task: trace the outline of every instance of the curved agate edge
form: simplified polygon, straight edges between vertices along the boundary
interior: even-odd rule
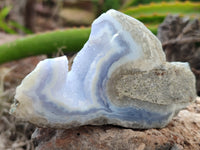
[[[180,109],[186,106],[189,102],[185,101],[178,103],[162,103],[158,101],[156,103],[148,100],[134,99],[129,100],[130,104],[125,104],[127,99],[130,99],[126,97],[119,100],[117,96],[113,96],[109,89],[113,85],[111,77],[115,74],[119,75],[122,70],[129,70],[138,69],[141,71],[149,71],[153,69],[166,64],[165,56],[160,43],[156,37],[141,23],[135,19],[114,10],[109,10],[107,13],[103,14],[93,22],[91,32],[89,39],[82,49],[77,55],[71,69],[68,73],[68,61],[65,56],[51,59],[47,59],[39,63],[33,72],[28,75],[17,88],[15,98],[15,102],[11,108],[11,113],[17,117],[28,121],[39,126],[45,127],[68,128],[84,125],[97,125],[110,124],[133,128],[159,128],[165,126]],[[178,66],[180,65],[191,77],[194,83],[194,77],[190,73],[190,69],[183,63],[169,65]],[[190,101],[194,101],[194,97]]]

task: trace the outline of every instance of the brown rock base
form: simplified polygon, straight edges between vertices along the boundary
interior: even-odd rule
[[[102,126],[82,126],[82,127],[65,130],[48,129],[44,129],[40,128],[36,129],[32,136],[32,138],[37,150],[58,150],[56,149],[62,150],[93,149],[91,150],[97,149],[112,150],[110,149],[125,150],[129,149],[132,150],[200,150],[200,107],[199,98],[195,103],[189,106],[186,110],[182,110],[171,122],[168,126],[162,129],[136,130],[128,129],[115,126],[108,125]]]

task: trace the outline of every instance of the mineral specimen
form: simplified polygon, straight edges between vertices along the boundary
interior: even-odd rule
[[[168,63],[163,52],[161,44],[157,38],[139,21],[126,15],[114,10],[110,10],[103,14],[93,22],[91,32],[89,39],[82,49],[77,55],[71,69],[68,73],[68,61],[65,56],[51,59],[47,59],[39,63],[33,72],[28,75],[17,88],[15,98],[15,102],[11,108],[11,113],[17,117],[28,121],[39,126],[47,127],[64,128],[78,127],[84,125],[96,125],[111,124],[131,128],[161,128],[168,124],[171,119],[178,111],[186,106],[196,98],[195,87],[195,79],[187,63],[176,62]]]

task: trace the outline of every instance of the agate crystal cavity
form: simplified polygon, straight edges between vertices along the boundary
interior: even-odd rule
[[[170,63],[166,62],[165,54],[163,52],[161,44],[157,38],[139,21],[131,17],[114,10],[110,10],[103,14],[93,22],[89,39],[82,49],[77,55],[74,60],[71,70],[68,72],[68,61],[66,56],[41,61],[33,71],[25,77],[20,86],[17,87],[15,98],[15,102],[11,108],[11,113],[17,117],[28,121],[39,126],[45,127],[66,128],[76,127],[84,125],[96,125],[111,124],[131,128],[138,128],[142,129],[149,128],[160,128],[165,126],[179,110],[185,107],[196,98],[195,85],[195,78],[190,69],[188,63],[174,62]]]

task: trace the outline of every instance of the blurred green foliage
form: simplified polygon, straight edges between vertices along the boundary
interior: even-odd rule
[[[38,34],[19,40],[6,44],[0,45],[0,63],[2,63],[30,56],[42,54],[51,54],[52,52],[56,52],[58,48],[63,47],[67,47],[61,50],[65,52],[76,52],[81,49],[83,45],[87,40],[91,29],[82,29],[69,29],[65,31],[56,31],[42,34]],[[145,24],[147,28],[151,30],[156,36],[157,32],[157,29],[159,25],[164,19],[168,14],[178,14],[181,16],[188,16],[192,18],[200,18],[200,2],[188,2],[190,1],[182,2],[172,2],[152,3],[144,5],[134,6],[130,6],[127,8],[124,7],[120,9],[121,4],[123,0],[105,0],[101,3],[99,3],[103,1],[96,0],[92,0],[96,9],[98,10],[99,15],[109,9],[116,9],[139,20]],[[6,21],[6,18],[10,11],[10,6],[0,10],[0,28],[6,32],[11,33],[15,33],[15,29],[26,30],[25,28],[14,22]],[[151,1],[157,2],[161,0],[152,0],[148,2],[153,2]],[[141,0],[140,2],[146,2],[145,0]]]
[[[120,8],[121,4],[121,0],[105,0],[102,7],[102,11],[104,12],[110,9],[114,9],[118,10]]]
[[[195,3],[190,1],[195,1],[197,0],[193,0],[184,2],[185,0],[178,1],[176,0],[130,0],[122,6],[122,0],[103,0],[105,1],[94,0],[95,4],[96,7],[98,11],[97,16],[110,9],[116,9],[121,11],[126,14],[131,16],[139,20],[145,24],[154,34],[157,34],[157,29],[159,24],[163,22],[164,18],[169,14],[177,14],[181,16],[188,16],[192,18],[196,18],[195,17],[199,18],[200,14],[200,3]],[[99,3],[102,2],[104,3]]]
[[[25,37],[9,43],[7,43],[0,45],[0,64],[14,60],[15,60],[31,56],[39,55],[44,54],[50,55],[53,53],[57,53],[59,49],[66,53],[74,53],[79,51],[83,46],[88,39],[90,32],[90,28],[78,28],[76,29],[57,30],[55,31],[42,33],[29,36]]]
[[[179,0],[184,2],[187,1],[196,2],[200,2],[200,0]]]
[[[135,18],[139,20],[144,23],[151,23],[158,24],[162,22],[166,16],[167,15],[159,14],[154,14],[150,15],[146,15],[136,16]]]
[[[16,33],[16,31],[9,27],[7,22],[6,21],[6,17],[9,13],[11,9],[11,7],[7,7],[3,8],[0,12],[0,29],[1,29],[6,32],[12,34]]]
[[[108,11],[106,10],[112,9],[119,10],[121,8],[122,4],[122,0],[105,0],[101,1],[97,0],[92,0],[93,3],[96,10],[94,10],[98,13],[97,14],[96,13],[97,17],[102,14],[102,13]]]
[[[11,10],[12,7],[8,6],[6,7],[5,7],[1,10],[0,11],[0,29],[7,33],[11,34],[15,34],[17,33],[16,30],[18,30],[18,29],[27,34],[33,33],[30,30],[24,27],[18,23],[13,21],[7,21],[7,19],[6,19],[8,15]]]
[[[190,2],[186,1],[188,2],[181,2],[163,3],[152,3],[148,5],[142,5],[135,7],[131,7],[121,10],[128,15],[135,17],[142,15],[148,15],[157,14],[161,15],[172,14],[179,14],[190,15],[194,15],[199,16],[200,10],[200,3],[194,3]]]
[[[157,33],[157,28],[159,24],[163,22],[164,18],[169,14],[177,14],[180,16],[187,16],[191,18],[200,18],[200,3],[195,2],[197,3],[186,1],[188,2],[169,2],[155,3],[151,3],[147,5],[140,5],[138,6],[125,8],[121,10],[122,12],[135,18],[141,21],[142,22],[155,34]]]
[[[155,3],[168,2],[176,2],[180,1],[183,2],[188,1],[199,2],[200,0],[129,0],[125,3],[124,7],[128,8],[127,7],[135,6],[143,4]]]

